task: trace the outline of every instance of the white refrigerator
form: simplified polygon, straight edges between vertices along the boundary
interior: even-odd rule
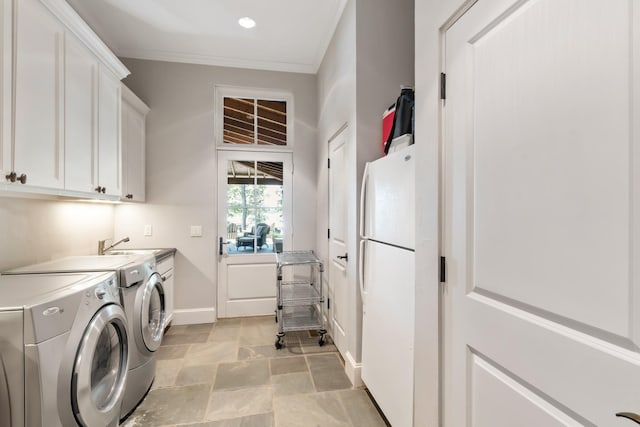
[[[362,185],[360,213],[360,242],[359,275],[363,306],[362,365],[362,380],[393,427],[408,427],[413,425],[414,324],[415,254],[415,146],[412,145],[366,165]]]

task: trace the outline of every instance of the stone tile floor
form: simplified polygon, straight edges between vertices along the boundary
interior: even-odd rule
[[[175,426],[224,427],[324,427],[338,426],[357,427],[385,427],[385,423],[365,391],[361,389],[353,389],[344,372],[344,366],[337,350],[330,340],[321,348],[318,344],[318,336],[311,332],[286,333],[284,348],[276,351],[274,344],[277,327],[272,316],[235,319],[222,319],[213,324],[174,326],[169,329],[158,352],[156,378],[151,390],[145,399],[124,423],[123,427],[171,427]]]

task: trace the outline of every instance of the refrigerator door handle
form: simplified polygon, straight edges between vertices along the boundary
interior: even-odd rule
[[[365,165],[361,187],[360,202],[360,238],[367,238],[365,234],[365,217],[366,217],[365,213],[366,191],[367,187],[368,177],[369,161]]]
[[[364,251],[366,240],[360,240],[359,262],[358,266],[359,270],[359,274],[358,279],[360,289],[362,298],[364,305],[364,299],[366,294],[364,284],[364,258],[365,256]]]

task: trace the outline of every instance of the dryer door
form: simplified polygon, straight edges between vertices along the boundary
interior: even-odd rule
[[[118,305],[110,304],[100,309],[92,319],[85,331],[75,360],[72,381],[72,403],[75,416],[80,425],[89,427],[111,425],[118,421],[128,365],[128,341],[126,329],[126,319],[124,311]]]
[[[160,346],[163,334],[165,319],[165,299],[161,276],[157,273],[153,273],[143,285],[142,299],[142,303],[135,306],[140,308],[141,331],[144,343],[146,347],[149,351],[156,351]]]

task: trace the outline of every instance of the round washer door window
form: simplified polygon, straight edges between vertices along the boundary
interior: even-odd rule
[[[108,406],[117,388],[118,374],[123,363],[123,359],[120,350],[122,346],[119,332],[113,323],[108,323],[99,335],[91,364],[91,398],[98,409],[103,409]]]
[[[154,273],[144,285],[143,299],[141,310],[141,319],[142,335],[144,343],[149,351],[156,351],[160,346],[164,330],[165,312],[164,293],[161,282],[161,277],[158,273]]]
[[[108,425],[119,418],[120,406],[124,390],[127,369],[128,343],[125,314],[119,306],[112,304],[104,307],[94,316],[86,330],[80,345],[74,365],[74,374],[72,378],[72,393],[74,413],[80,425],[87,426]]]

